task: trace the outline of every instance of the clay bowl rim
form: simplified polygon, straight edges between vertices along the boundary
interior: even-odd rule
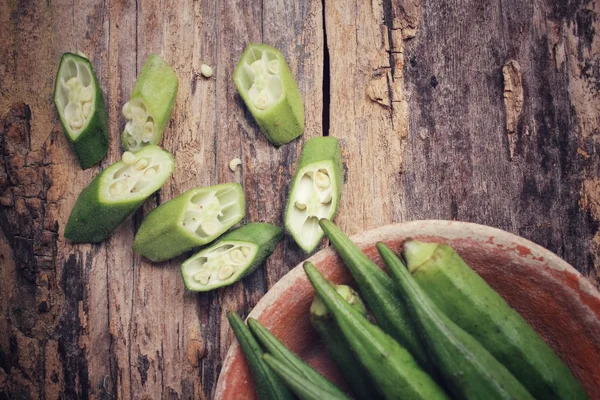
[[[478,242],[504,246],[515,252],[525,252],[532,265],[540,268],[553,269],[567,275],[571,275],[577,279],[580,290],[600,302],[600,293],[593,284],[571,265],[549,250],[531,241],[509,232],[493,227],[469,222],[440,220],[417,220],[382,226],[352,235],[350,238],[360,249],[380,241],[385,241],[399,237],[422,236],[439,237],[449,241],[461,239],[470,239]],[[258,319],[279,299],[280,295],[292,286],[299,279],[306,279],[302,266],[305,261],[309,261],[318,267],[321,262],[331,256],[336,256],[335,250],[330,246],[319,251],[297,265],[281,278],[258,302],[247,317]],[[226,389],[226,377],[229,372],[239,347],[238,343],[234,340],[227,351],[217,383],[215,394],[215,398],[220,398]]]

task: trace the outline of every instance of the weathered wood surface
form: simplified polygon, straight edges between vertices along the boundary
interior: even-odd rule
[[[275,150],[260,133],[236,93],[230,76],[247,41],[265,42],[281,48],[296,76],[306,103],[306,138],[327,133],[341,139],[346,169],[346,183],[337,221],[349,233],[390,223],[416,219],[459,219],[491,225],[522,235],[554,251],[598,284],[600,265],[600,45],[597,1],[476,1],[390,0],[359,2],[310,0],[294,3],[277,0],[226,2],[177,0],[128,2],[85,0],[78,2],[1,2],[0,7],[0,281],[0,398],[211,398],[225,352],[232,339],[224,314],[233,308],[245,315],[272,284],[305,257],[288,237],[263,268],[234,286],[203,295],[185,293],[178,271],[180,259],[154,266],[130,251],[133,236],[145,212],[192,187],[230,181],[242,182],[248,199],[247,220],[279,223],[301,140]],[[164,188],[102,245],[71,245],[63,238],[64,225],[78,193],[98,171],[119,158],[120,110],[148,53],[160,53],[178,72],[181,87],[163,145],[175,154],[178,168]],[[110,120],[111,148],[101,167],[80,171],[62,133],[51,100],[55,73],[61,53],[78,49],[89,55],[106,95]],[[205,81],[198,72],[203,61],[213,66],[216,75]],[[233,156],[243,159],[242,168],[233,174],[227,164]]]

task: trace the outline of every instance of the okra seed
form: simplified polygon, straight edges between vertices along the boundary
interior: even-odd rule
[[[91,110],[91,102],[88,101],[83,104],[82,110],[83,116],[84,118],[88,118],[90,114]]]
[[[146,121],[146,112],[140,107],[133,107],[132,112],[133,120],[136,124],[141,125]]]
[[[211,276],[211,272],[209,271],[201,271],[193,275],[193,279],[199,282],[204,285],[208,284],[209,281]]]
[[[148,178],[152,178],[152,177],[156,176],[156,170],[153,168],[149,168],[151,169],[146,170],[144,174],[144,176]]]
[[[230,252],[230,256],[231,260],[232,261],[237,264],[240,264],[244,262],[246,258],[240,249],[235,249]]]
[[[206,64],[202,64],[201,67],[201,71],[202,75],[206,78],[208,78],[212,76],[213,72],[212,68],[210,66]]]
[[[331,203],[332,199],[332,197],[331,193],[328,193],[324,199],[323,198],[322,204],[327,204]]]
[[[295,207],[299,209],[300,210],[305,210],[307,206],[305,206],[307,205],[298,201],[295,202]]]
[[[217,232],[218,228],[218,226],[215,222],[211,221],[205,221],[200,224],[200,225],[203,231],[208,235],[212,235]]]
[[[80,115],[76,115],[71,119],[70,124],[72,128],[78,129],[82,127],[83,123],[82,119]]]
[[[138,160],[135,165],[136,170],[140,171],[147,167],[148,166],[148,162],[147,160],[142,158],[143,159]]]
[[[122,158],[123,163],[124,163],[127,165],[133,165],[136,161],[136,156],[131,152],[127,151],[123,153]]]
[[[258,109],[263,110],[267,108],[269,104],[269,100],[267,92],[265,90],[261,90],[261,91],[256,97],[253,102],[254,106]]]
[[[75,77],[71,77],[66,83],[68,87],[73,88],[78,82],[77,78]]]
[[[218,274],[218,278],[222,280],[226,279],[232,276],[235,271],[234,267],[230,265],[224,265],[219,269]]]
[[[149,121],[145,122],[143,127],[144,131],[144,133],[143,135],[145,139],[152,139],[152,138],[154,131],[154,124],[152,121]]]
[[[241,165],[242,162],[240,158],[235,158],[231,160],[229,164],[229,169],[230,167],[231,171],[235,172],[237,166]]]
[[[268,64],[268,71],[272,74],[279,74],[279,61],[277,60],[270,60]]]
[[[81,100],[85,102],[91,101],[93,96],[93,88],[90,86],[83,88],[81,92]]]
[[[117,196],[121,194],[123,191],[123,184],[120,182],[116,182],[111,185],[109,190],[111,195],[113,196]]]
[[[315,175],[315,182],[317,186],[318,187],[323,189],[329,187],[331,183],[329,176],[325,173],[318,171]]]
[[[246,257],[250,254],[251,250],[249,247],[245,246],[241,246],[240,249],[244,256]]]
[[[122,113],[125,118],[129,120],[133,119],[132,118],[131,106],[129,102],[126,103],[125,103],[122,109]]]

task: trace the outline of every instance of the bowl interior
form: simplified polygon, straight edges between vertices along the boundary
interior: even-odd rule
[[[493,228],[469,223],[449,221],[416,221],[386,226],[354,236],[352,240],[373,260],[381,267],[382,263],[375,247],[376,242],[382,241],[398,252],[404,240],[411,238],[432,242],[450,243],[468,263],[514,308],[519,312],[558,354],[584,386],[589,395],[600,392],[600,303],[600,295],[593,285],[568,264],[549,251],[513,234]],[[334,382],[343,387],[343,381],[322,346],[308,319],[310,305],[315,295],[299,264],[278,282],[259,302],[249,316],[257,319],[293,351]],[[216,389],[216,399],[256,399],[253,380],[238,343],[234,341],[227,354]],[[353,285],[351,276],[332,249],[324,249],[308,259],[332,282]]]

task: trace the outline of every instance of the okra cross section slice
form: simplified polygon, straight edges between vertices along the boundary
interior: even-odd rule
[[[229,285],[249,274],[262,264],[273,251],[283,235],[282,229],[267,223],[249,223],[225,235],[215,244],[197,253],[183,263],[181,269],[182,275],[186,288],[191,291],[202,292]]]
[[[316,137],[306,141],[293,181],[286,209],[285,226],[296,242],[305,252],[310,253],[316,248],[324,234],[319,224],[319,219],[323,218],[332,219],[337,209],[343,183],[342,161],[338,141],[335,137]]]
[[[61,59],[55,82],[54,101],[65,136],[71,144],[80,166],[85,169],[96,164],[105,157],[108,147],[108,133],[107,114],[103,95],[89,60],[83,56],[71,53],[64,53]]]
[[[155,54],[150,54],[147,59],[136,82],[129,100],[122,108],[123,115],[127,121],[122,136],[122,143],[125,150],[136,151],[142,147],[151,144],[160,144],[165,126],[169,120],[178,89],[178,78],[174,71],[162,58]]]
[[[243,189],[239,183],[226,183],[207,187],[188,190],[180,196],[161,205],[149,213],[145,218],[135,238],[133,248],[137,252],[153,261],[164,261],[179,255],[187,251],[211,242],[242,219],[245,214],[245,199]]]
[[[69,217],[64,234],[67,239],[73,242],[100,242],[107,238],[117,226],[133,213],[153,193],[159,189],[173,172],[175,163],[171,154],[157,146],[148,146],[134,154],[126,151],[122,156],[122,160],[115,163],[100,173],[80,194]]]
[[[290,142],[302,134],[304,127],[304,106],[301,94],[294,78],[281,52],[276,48],[262,44],[250,43],[246,48],[234,72],[234,82],[239,93],[258,125],[272,143],[277,146]]]

